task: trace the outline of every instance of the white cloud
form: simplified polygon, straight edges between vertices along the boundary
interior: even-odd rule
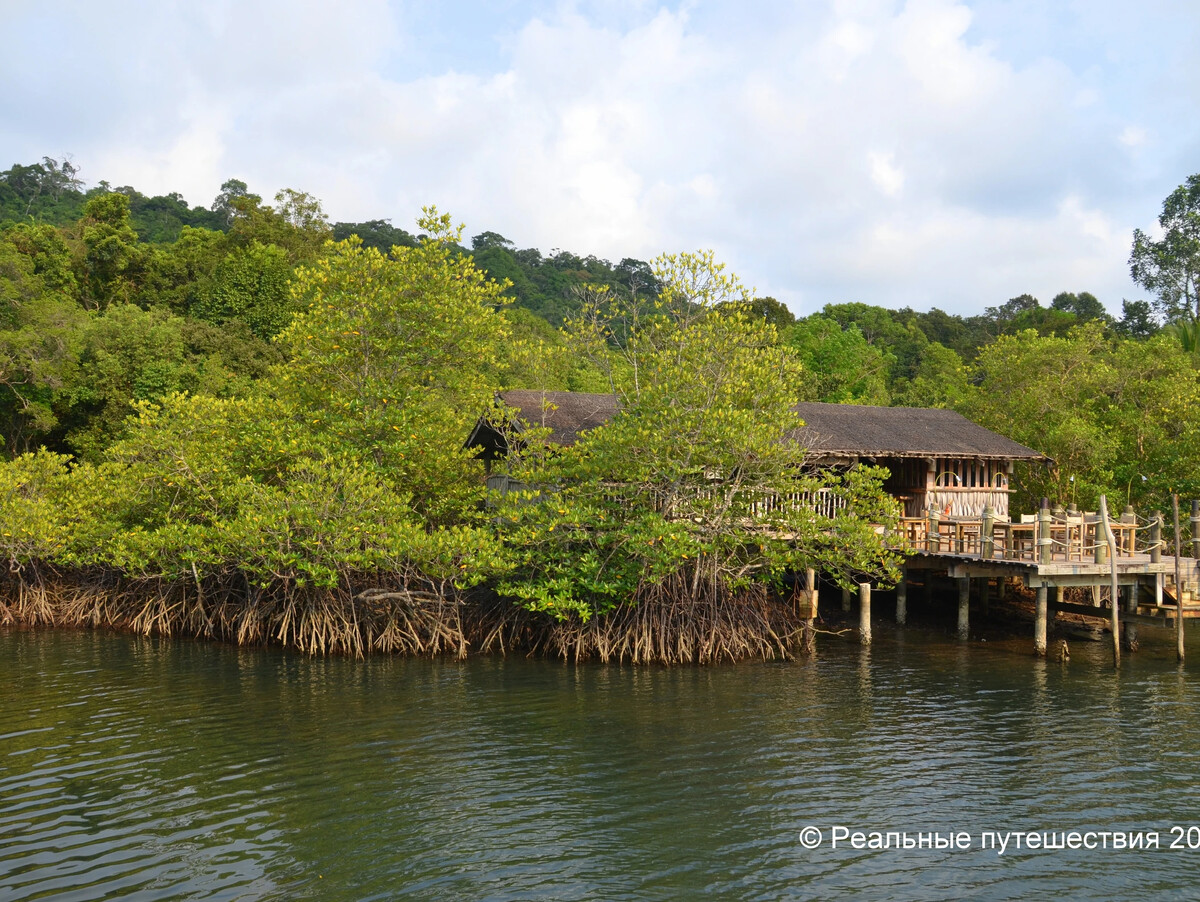
[[[904,171],[894,163],[894,155],[890,153],[873,152],[868,154],[868,158],[872,180],[882,193],[889,197],[896,197],[904,186]]]
[[[1130,148],[1136,148],[1145,144],[1147,139],[1146,131],[1142,128],[1130,125],[1125,127],[1118,136],[1118,141],[1123,145]]]
[[[1129,232],[1151,223],[1163,196],[1190,173],[1177,169],[1200,149],[1199,130],[1178,125],[1196,90],[1186,78],[1164,81],[1164,72],[1195,72],[1181,33],[1195,32],[1200,13],[1178,8],[1146,13],[1128,39],[1109,22],[1116,4],[1095,3],[1026,29],[989,0],[837,0],[826,5],[764,2],[751,18],[730,3],[660,8],[635,0],[618,7],[532,3],[492,45],[487,67],[478,55],[402,78],[397,60],[425,58],[413,8],[368,1],[220,3],[69,5],[71,15],[30,5],[8,10],[11,49],[0,62],[0,77],[15,87],[0,102],[0,146],[14,162],[71,150],[87,176],[152,192],[181,191],[194,203],[208,203],[226,177],[242,178],[267,198],[283,186],[313,191],[337,220],[388,217],[407,228],[424,203],[437,203],[477,231],[496,230],[521,244],[619,257],[712,246],[748,281],[802,310],[844,300],[943,307],[968,314],[1024,291],[1092,290],[1112,307],[1135,292],[1124,270]],[[484,15],[446,8],[446,33]],[[1145,50],[1157,27],[1165,37],[1158,51]],[[1142,75],[1138,60],[1153,55],[1153,75]]]

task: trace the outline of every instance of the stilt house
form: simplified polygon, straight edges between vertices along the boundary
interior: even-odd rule
[[[890,474],[884,488],[902,503],[904,517],[923,517],[932,509],[951,519],[978,519],[989,504],[1000,521],[1009,518],[1009,481],[1016,460],[1047,461],[1046,456],[967,420],[956,412],[940,409],[880,407],[802,402],[795,409],[805,424],[789,436],[807,450],[812,465],[824,467],[849,466],[862,463],[886,467]],[[574,444],[582,433],[606,423],[620,409],[615,396],[607,394],[513,390],[499,393],[498,398],[516,419],[507,429],[494,415],[481,417],[465,446],[479,448],[478,456],[488,464],[489,486],[502,490],[509,486],[506,475],[492,473],[492,462],[508,454],[508,436],[521,420],[550,429],[549,442],[563,446]]]

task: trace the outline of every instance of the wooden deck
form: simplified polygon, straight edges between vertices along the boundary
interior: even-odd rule
[[[1200,514],[1195,506],[1189,519],[1191,538],[1180,545],[1180,557],[1175,556],[1175,543],[1164,541],[1164,523],[1161,514],[1141,519],[1128,507],[1118,520],[1108,520],[1116,553],[1112,557],[1100,514],[1043,510],[1037,515],[1016,523],[992,519],[941,519],[935,512],[924,518],[905,518],[900,522],[901,546],[907,551],[904,577],[897,589],[897,620],[903,623],[907,602],[907,580],[911,573],[925,571],[924,582],[940,572],[959,584],[959,635],[968,637],[971,590],[975,584],[986,608],[990,582],[997,579],[1002,587],[1017,579],[1036,594],[1034,653],[1046,655],[1048,619],[1052,611],[1105,620],[1113,629],[1119,621],[1126,646],[1136,648],[1136,630],[1138,626],[1174,627],[1180,615],[1185,621],[1200,618]],[[1090,604],[1067,600],[1063,590],[1091,587]]]

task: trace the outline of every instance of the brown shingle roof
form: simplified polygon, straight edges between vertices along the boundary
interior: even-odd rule
[[[951,410],[817,403],[800,403],[794,407],[806,424],[792,433],[793,438],[813,453],[828,455],[891,457],[961,457],[1044,460],[1045,455],[980,426]]]
[[[813,454],[828,456],[915,457],[952,457],[1045,460],[1046,456],[976,424],[951,410],[816,403],[799,403],[794,408],[806,424],[790,435]],[[499,398],[529,423],[550,427],[550,442],[561,445],[574,445],[583,431],[596,428],[611,419],[620,407],[612,394],[519,390],[500,391]],[[483,444],[482,421],[466,445]]]
[[[499,392],[499,397],[507,406],[516,410],[521,418],[533,425],[548,427],[551,431],[548,441],[561,445],[575,444],[582,432],[602,425],[614,416],[619,406],[616,397],[611,394],[554,391],[519,390]]]

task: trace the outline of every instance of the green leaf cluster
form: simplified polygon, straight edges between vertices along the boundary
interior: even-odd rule
[[[1023,509],[1034,510],[1043,496],[1063,505],[1073,502],[1093,510],[1101,493],[1139,506],[1162,506],[1172,491],[1195,497],[1200,491],[1200,418],[1200,369],[1175,338],[1165,333],[1145,341],[1118,340],[1107,334],[1098,323],[1073,328],[1065,337],[1039,335],[1032,330],[1002,338],[980,354],[977,371],[980,386],[963,403],[962,409],[986,426],[1054,457],[1055,466],[1021,466],[1015,483]]]
[[[792,410],[807,374],[795,354],[780,344],[774,326],[748,308],[750,294],[707,253],[662,257],[654,265],[663,290],[649,303],[598,292],[570,327],[573,338],[605,371],[622,404],[618,415],[568,448],[550,450],[537,440],[537,431],[527,426],[510,476],[538,491],[510,492],[496,498],[501,534],[513,558],[513,570],[500,584],[500,592],[532,610],[585,621],[665,589],[683,605],[716,604],[755,584],[775,585],[785,572],[813,565],[848,580],[865,573],[888,577],[895,562],[884,537],[871,524],[893,523],[897,510],[881,489],[881,473],[863,468],[817,475],[804,470],[805,452],[788,434],[801,424]],[[835,516],[820,513],[816,498],[835,496],[839,506]]]

